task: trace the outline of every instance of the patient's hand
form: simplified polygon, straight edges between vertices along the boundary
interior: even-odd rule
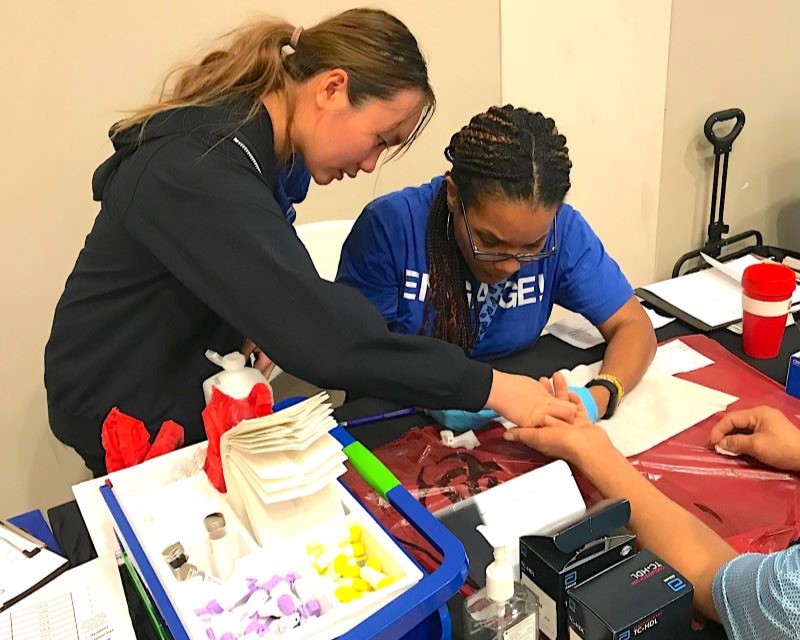
[[[563,375],[559,372],[555,372],[551,378],[542,377],[538,381],[557,399],[570,402],[575,405],[576,411],[573,423],[579,423],[589,421],[587,412],[584,404],[581,399],[577,394],[570,392],[567,382]]]
[[[508,430],[504,435],[505,440],[518,441],[550,457],[562,459],[580,465],[590,456],[601,456],[614,449],[605,431],[588,420],[585,408],[577,395],[568,391],[567,384],[560,372],[553,375],[552,388],[555,397],[561,400],[568,400],[576,406],[575,418],[571,424],[554,416],[545,416],[541,427],[518,427]],[[545,378],[540,383],[546,384]]]
[[[485,407],[493,410],[514,424],[533,426],[542,425],[547,417],[557,417],[562,420],[572,422],[576,413],[576,406],[566,398],[554,396],[549,386],[526,376],[510,374],[494,370],[493,375],[493,384]]]
[[[718,445],[723,449],[732,453],[748,455],[768,465],[787,471],[800,471],[800,430],[778,410],[767,406],[762,406],[728,413],[711,429],[710,442],[711,447]]]

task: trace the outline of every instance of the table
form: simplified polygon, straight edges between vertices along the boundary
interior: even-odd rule
[[[604,344],[585,350],[577,349],[549,335],[543,337],[531,348],[492,362],[497,369],[511,373],[525,374],[533,377],[548,376],[558,369],[571,369],[580,364],[590,364],[603,358]],[[746,356],[741,349],[741,336],[725,329],[721,329],[705,334],[757,370],[784,385],[790,355],[800,350],[800,330],[792,324],[786,331],[779,356],[770,360],[758,360]],[[414,426],[427,426],[432,421],[421,413],[390,421],[350,429],[352,434],[366,446],[373,449],[392,441]],[[396,405],[372,399],[359,399],[345,404],[335,413],[338,419],[343,420],[395,410]],[[659,343],[677,337],[697,333],[696,329],[678,319],[655,332]],[[694,632],[689,636],[694,640],[725,640],[726,636],[721,626],[710,622],[705,630]],[[454,639],[461,637],[461,612],[459,599],[454,598],[450,603]]]
[[[551,336],[544,336],[533,347],[493,362],[495,367],[506,372],[524,374],[537,378],[562,368],[570,369],[580,364],[588,364],[599,360],[603,357],[604,345],[585,350],[577,349]],[[71,563],[77,565],[94,557],[94,550],[76,503],[70,502],[49,510],[48,514],[56,539]],[[706,334],[759,371],[782,384],[784,383],[789,356],[800,350],[800,330],[792,324],[786,331],[780,355],[772,360],[756,360],[745,356],[741,350],[741,337],[723,328]],[[414,415],[350,429],[351,433],[367,447],[373,449],[396,439],[411,427],[428,425],[432,421],[420,412]],[[363,398],[347,402],[335,412],[336,419],[343,420],[386,412],[399,408],[393,404],[373,399]],[[134,627],[142,640],[148,640],[157,638],[127,576],[123,572],[123,584],[129,604]],[[697,333],[695,329],[678,319],[655,332],[660,343],[671,338]],[[690,633],[692,639],[725,639],[725,634],[719,625],[709,624],[704,631]],[[450,604],[454,638],[461,637],[461,618],[460,599],[454,598]]]
[[[580,364],[588,364],[602,360],[605,345],[583,350],[571,346],[547,334],[532,347],[492,362],[495,368],[510,373],[524,374],[536,378],[550,375],[558,369],[571,369]],[[783,385],[785,381],[789,356],[800,350],[800,330],[792,324],[786,331],[779,356],[770,360],[759,360],[748,357],[741,351],[741,337],[724,328],[705,334],[757,370]],[[352,428],[350,432],[366,446],[372,449],[392,441],[414,426],[427,426],[432,420],[419,412],[418,414],[384,422]],[[341,420],[386,412],[397,409],[397,405],[373,399],[359,399],[346,403],[335,412],[336,417]],[[655,332],[659,343],[677,337],[698,333],[692,326],[676,320]]]

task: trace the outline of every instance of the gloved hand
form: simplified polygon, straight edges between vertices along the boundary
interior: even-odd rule
[[[476,412],[469,412],[462,410],[423,410],[426,414],[431,416],[436,422],[452,430],[461,432],[480,429],[490,422],[500,417],[495,411],[487,409]],[[583,404],[590,422],[595,423],[599,419],[597,406],[589,390],[585,387],[575,387],[569,386],[569,391],[578,395]]]
[[[583,387],[579,387],[569,386],[568,388],[569,392],[574,393],[579,397],[587,413],[587,417],[590,423],[596,423],[599,418],[598,413],[598,408],[589,388]]]
[[[461,432],[483,428],[490,421],[498,418],[499,416],[496,412],[490,409],[485,409],[478,412],[470,412],[462,410],[423,410],[426,414],[431,416],[436,422],[452,430]]]

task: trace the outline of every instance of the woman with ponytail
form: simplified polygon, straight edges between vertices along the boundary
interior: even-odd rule
[[[436,106],[424,59],[412,34],[401,21],[382,11],[355,8],[306,29],[275,20],[261,20],[237,30],[199,62],[177,70],[157,101],[141,108],[110,129],[115,153],[96,170],[91,186],[101,208],[56,309],[51,335],[45,350],[45,380],[51,429],[60,440],[76,449],[96,475],[105,471],[100,425],[112,407],[137,417],[155,431],[166,418],[184,425],[187,444],[203,439],[201,382],[216,369],[204,356],[206,348],[225,353],[254,345],[285,370],[317,385],[429,408],[453,406],[475,410],[487,405],[519,423],[537,425],[547,412],[571,420],[575,405],[554,398],[542,385],[528,378],[494,372],[489,366],[468,360],[459,348],[432,339],[391,334],[372,305],[353,289],[321,280],[293,228],[293,203],[302,200],[311,178],[320,185],[374,169],[380,155],[390,147],[392,156],[414,142]]]
[[[487,362],[535,344],[556,304],[583,315],[598,328],[608,344],[600,375],[585,388],[575,389],[593,420],[612,415],[623,394],[638,382],[654,356],[656,343],[653,328],[626,279],[582,216],[563,201],[570,187],[571,165],[566,140],[549,117],[508,105],[478,114],[452,138],[444,154],[452,166],[449,172],[420,187],[408,188],[373,201],[361,214],[343,248],[337,281],[353,286],[373,302],[393,332],[429,335],[460,347],[470,357]],[[487,422],[492,412],[471,415],[449,411],[433,415],[453,428],[474,428]]]

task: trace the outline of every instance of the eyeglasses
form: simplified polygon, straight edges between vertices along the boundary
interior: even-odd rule
[[[557,235],[557,221],[558,215],[556,215],[553,221],[553,243],[551,249],[536,253],[523,253],[517,254],[493,252],[485,252],[478,249],[473,237],[471,228],[469,224],[463,200],[459,196],[459,200],[462,214],[465,224],[470,244],[475,260],[483,262],[501,262],[512,259],[520,263],[529,263],[545,259],[554,256],[557,251],[556,241]]]

